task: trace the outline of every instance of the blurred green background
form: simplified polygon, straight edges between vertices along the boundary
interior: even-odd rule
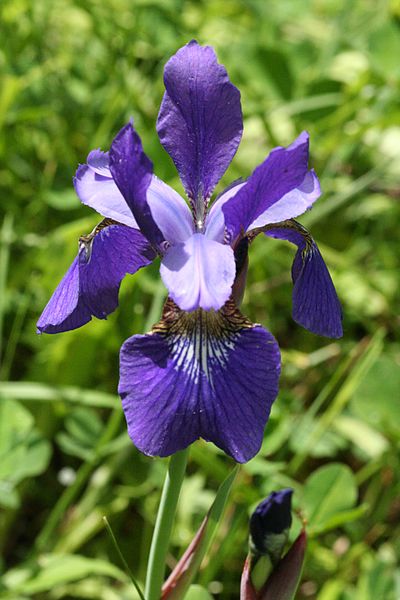
[[[154,126],[163,92],[162,71],[166,60],[191,38],[213,46],[241,93],[245,126],[242,144],[218,191],[235,178],[247,176],[275,144],[288,145],[303,128],[311,134],[311,162],[320,177],[324,194],[313,210],[299,220],[313,232],[329,267],[344,308],[344,339],[337,341],[316,337],[294,324],[290,317],[292,246],[273,240],[257,239],[252,246],[249,279],[242,311],[274,332],[284,353],[281,392],[275,404],[260,454],[241,469],[224,520],[198,582],[217,599],[238,598],[240,574],[247,549],[247,520],[253,506],[271,490],[290,485],[295,489],[294,504],[308,518],[310,541],[299,599],[338,600],[395,600],[400,598],[400,524],[399,444],[400,440],[399,266],[400,82],[400,3],[377,0],[186,1],[182,0],[1,0],[0,63],[0,202],[2,215],[0,261],[1,398],[0,409],[0,599],[136,599],[103,526],[102,515],[107,515],[133,572],[143,582],[149,544],[167,461],[145,458],[129,443],[117,394],[119,347],[132,333],[147,331],[158,319],[165,296],[156,265],[122,282],[119,310],[104,321],[94,320],[82,329],[54,336],[36,336],[35,323],[48,299],[76,252],[78,236],[90,231],[99,218],[76,199],[71,180],[77,166],[95,146],[107,149],[115,133],[132,116],[158,175],[181,192],[174,166],[159,143]],[[199,441],[192,448],[169,559],[171,567],[193,534],[233,462],[212,446]],[[301,526],[296,518],[293,535]]]

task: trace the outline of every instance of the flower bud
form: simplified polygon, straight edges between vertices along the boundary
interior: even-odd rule
[[[299,584],[304,560],[306,545],[306,533],[303,529],[298,537],[283,557],[282,557],[287,541],[292,520],[291,511],[291,500],[293,491],[289,488],[278,492],[272,492],[264,501],[259,504],[250,519],[250,550],[243,569],[241,584],[241,600],[292,600]]]
[[[273,565],[277,563],[281,557],[285,546],[287,542],[290,528],[292,522],[291,509],[291,501],[293,490],[289,489],[285,489],[277,492],[273,492],[264,500],[259,504],[250,519],[250,552],[256,556],[268,555]]]

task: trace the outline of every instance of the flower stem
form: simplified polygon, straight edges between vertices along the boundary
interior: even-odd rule
[[[145,590],[145,596],[146,600],[160,600],[162,586],[165,573],[165,562],[174,518],[181,487],[185,473],[188,455],[188,448],[176,453],[171,457],[163,489],[156,521],[151,545],[147,570]]]

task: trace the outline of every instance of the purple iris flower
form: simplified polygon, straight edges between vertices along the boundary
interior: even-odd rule
[[[147,455],[168,456],[201,437],[214,443],[239,462],[246,462],[258,452],[272,404],[277,395],[281,356],[275,339],[266,329],[251,322],[238,311],[246,275],[248,245],[258,233],[292,242],[298,247],[293,265],[293,316],[297,322],[316,334],[341,337],[341,309],[329,274],[313,238],[293,218],[308,210],[321,193],[316,173],[308,168],[308,134],[303,132],[288,148],[276,147],[246,181],[232,185],[210,206],[211,193],[235,155],[243,131],[240,95],[210,47],[201,47],[194,40],[179,50],[165,65],[164,79],[166,88],[156,127],[162,144],[174,161],[190,203],[153,174],[152,165],[132,124],[125,125],[113,141],[108,154],[95,149],[78,169],[73,183],[80,200],[105,217],[90,235],[80,238],[79,253],[53,295],[38,322],[39,332],[56,333],[80,327],[93,317],[104,318],[117,307],[121,278],[149,264],[157,255],[161,257],[160,273],[169,295],[162,318],[149,334],[130,337],[121,348],[119,389],[131,439]]]

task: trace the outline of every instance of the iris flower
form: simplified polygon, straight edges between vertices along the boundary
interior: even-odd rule
[[[115,136],[108,154],[95,149],[78,169],[73,183],[81,201],[105,217],[89,235],[80,238],[78,254],[38,320],[38,332],[56,333],[80,327],[95,317],[103,319],[117,308],[120,280],[152,262],[157,255],[161,258],[160,275],[169,293],[161,319],[148,334],[131,336],[121,348],[119,390],[131,439],[140,450],[150,456],[168,456],[184,448],[200,437],[217,445],[238,462],[246,462],[258,452],[272,404],[277,395],[281,356],[276,340],[264,327],[254,324],[239,311],[246,276],[248,246],[258,233],[288,241],[298,246],[293,265],[293,318],[301,325],[320,336],[341,337],[341,310],[332,281],[315,242],[307,231],[293,219],[308,210],[321,193],[316,173],[308,168],[309,135],[304,132],[289,146],[275,148],[246,181],[233,184],[211,204],[212,192],[234,156],[243,133],[240,92],[231,82],[211,47],[202,47],[194,40],[179,50],[166,64],[164,73],[165,91],[156,125],[160,141],[175,163],[189,202],[157,177],[131,122]]]

